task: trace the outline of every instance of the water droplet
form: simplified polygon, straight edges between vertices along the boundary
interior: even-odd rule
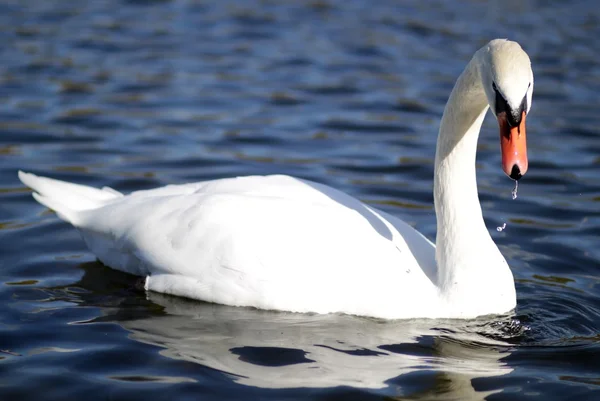
[[[498,226],[497,229],[498,233],[499,232],[503,231],[506,227],[506,223],[502,223],[504,224],[502,226]]]
[[[513,190],[512,191],[512,198],[514,201],[517,197],[518,185],[518,181],[515,180],[515,186]]]

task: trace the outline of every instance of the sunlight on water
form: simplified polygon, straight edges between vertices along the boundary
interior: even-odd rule
[[[600,10],[593,2],[513,1],[508,22],[500,2],[454,0],[385,2],[326,0],[300,1],[167,1],[111,0],[81,2],[29,0],[0,3],[0,281],[0,400],[146,400],[194,399],[211,400],[284,399],[289,401],[366,399],[370,400],[600,400],[599,370],[590,362],[600,359],[600,251],[597,246],[600,235],[600,112]],[[477,145],[476,170],[481,211],[514,277],[518,304],[507,316],[489,316],[467,321],[439,320],[386,321],[338,315],[303,315],[214,305],[144,291],[139,278],[103,266],[87,248],[77,231],[34,200],[15,175],[18,168],[66,181],[129,192],[175,184],[246,175],[287,174],[330,185],[408,223],[429,239],[437,237],[432,188],[436,142],[443,109],[458,76],[480,45],[508,34],[528,51],[536,79],[531,114],[527,116],[530,167],[519,203],[507,199],[508,180],[499,169],[497,125],[492,112],[487,113]],[[347,275],[341,275],[329,294],[345,290]],[[352,274],[376,274],[369,266]],[[366,288],[354,288],[360,304]],[[518,182],[513,183],[512,200],[517,198]]]

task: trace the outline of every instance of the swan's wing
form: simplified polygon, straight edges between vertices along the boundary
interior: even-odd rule
[[[404,223],[392,224],[382,215],[353,198],[326,186],[283,176],[271,176],[220,180],[132,193],[97,209],[81,212],[78,225],[89,247],[106,265],[132,273],[149,276],[147,287],[157,291],[231,305],[255,306],[260,308],[318,312],[339,311],[367,314],[370,303],[384,303],[396,292],[412,293],[422,287],[423,292],[433,287],[397,226],[414,236],[413,241],[423,249],[433,252],[432,244]]]

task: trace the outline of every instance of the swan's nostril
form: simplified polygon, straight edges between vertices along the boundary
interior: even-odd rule
[[[514,180],[519,180],[522,176],[519,166],[516,164],[514,164],[511,171],[510,178],[512,178]]]

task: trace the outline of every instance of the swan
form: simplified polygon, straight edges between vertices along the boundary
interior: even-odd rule
[[[473,318],[483,315],[508,313],[516,307],[516,294],[512,272],[486,228],[477,192],[475,161],[479,132],[488,107],[493,111],[499,125],[503,172],[514,180],[520,179],[527,169],[525,120],[531,106],[533,79],[530,58],[517,42],[496,38],[477,51],[456,82],[443,113],[437,142],[433,191],[437,224],[436,245],[405,222],[326,185],[283,175],[237,177],[144,190],[124,195],[110,188],[99,189],[37,176],[19,171],[19,180],[34,190],[33,197],[78,229],[88,247],[102,263],[115,269],[145,277],[145,290],[233,306],[306,313],[339,313],[387,319],[431,318]]]

